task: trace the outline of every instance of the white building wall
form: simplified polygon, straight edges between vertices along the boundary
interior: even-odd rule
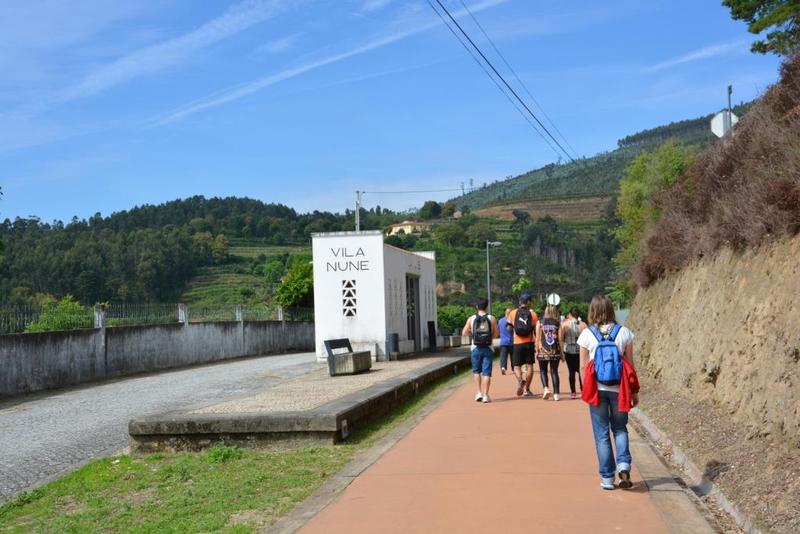
[[[406,279],[407,274],[419,279],[418,326],[422,341],[421,350],[429,346],[427,321],[436,321],[436,281],[435,256],[433,252],[410,252],[388,245],[384,245],[384,284],[386,295],[386,321],[387,335],[395,333],[399,334],[400,344],[400,352],[410,352],[414,350],[414,344],[408,337]]]
[[[384,244],[381,231],[312,234],[314,276],[315,342],[318,359],[323,360],[328,357],[323,342],[330,339],[349,338],[354,350],[368,350],[376,357],[385,355],[387,335],[398,333],[401,353],[415,351],[414,341],[408,338],[406,279],[408,274],[418,279],[419,295],[417,306],[417,326],[420,338],[420,351],[429,348],[427,322],[437,320],[435,256],[433,252],[410,252]]]
[[[340,338],[349,338],[354,350],[368,350],[376,356],[376,343],[385,341],[386,332],[383,275],[384,270],[383,239],[382,231],[368,232],[339,232],[312,235],[312,245],[314,280],[315,340],[318,359],[323,360],[328,358],[323,341]],[[346,304],[353,304],[355,315],[347,316],[345,308],[345,296],[352,282],[354,286],[354,301]]]

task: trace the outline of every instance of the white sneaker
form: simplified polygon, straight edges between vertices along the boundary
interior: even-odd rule
[[[474,398],[474,400],[478,402],[482,401],[483,396],[481,392],[477,392]]]
[[[485,403],[490,403],[491,401],[491,399],[488,394],[482,397],[482,402]]]
[[[613,477],[609,478],[602,478],[601,476],[601,480],[600,485],[602,489],[607,490],[615,490],[614,479]]]
[[[559,401],[560,399],[560,395],[558,394],[554,394],[553,396],[553,400],[555,401]]]
[[[542,399],[545,400],[549,398],[550,397],[550,393],[549,388],[545,387],[543,392]]]

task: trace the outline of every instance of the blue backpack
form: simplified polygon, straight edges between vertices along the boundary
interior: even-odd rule
[[[591,326],[590,330],[598,341],[598,345],[595,350],[594,357],[594,367],[598,383],[606,385],[619,385],[622,374],[622,362],[619,349],[615,343],[615,339],[621,329],[621,325],[615,324],[607,337],[604,337],[596,326]]]

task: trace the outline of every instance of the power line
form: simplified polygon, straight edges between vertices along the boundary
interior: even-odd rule
[[[419,190],[397,191],[361,191],[362,194],[407,194],[428,193],[451,192],[461,191],[461,189],[440,189],[436,190]]]
[[[475,43],[446,7],[442,4],[441,0],[435,0],[440,7],[448,16],[453,23],[469,42],[495,74],[503,83],[542,129],[567,157],[570,161],[574,162],[574,160],[559,142],[541,121],[530,109],[513,88],[508,83],[501,73],[496,69],[492,63]],[[431,0],[428,0],[429,4]]]
[[[560,154],[548,139],[537,127],[507,92],[503,88],[486,68],[476,55],[448,23],[434,5],[431,0],[427,0],[429,5],[439,17],[443,23],[469,54],[476,63],[483,71],[518,112],[554,152],[560,158]]]
[[[459,0],[464,9],[470,16],[494,50],[527,94],[559,136],[570,149],[572,153],[577,155],[577,151],[573,148],[569,142],[553,121],[547,114],[544,109],[533,95],[526,85],[521,79],[491,38],[473,13],[466,4],[464,0]]]

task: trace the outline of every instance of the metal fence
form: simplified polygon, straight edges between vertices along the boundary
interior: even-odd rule
[[[28,332],[52,331],[95,328],[95,310],[90,307],[83,307],[67,312],[56,309],[45,310],[40,306],[0,306],[0,335]],[[186,306],[188,322],[245,321],[314,321],[313,308],[282,308],[265,305],[225,305],[208,306]],[[115,303],[104,306],[105,326],[110,327],[177,323],[181,321],[178,304],[150,303]]]
[[[164,324],[175,323],[179,322],[178,309],[178,304],[147,303],[143,304],[129,303],[108,304],[105,308],[106,327],[119,326]]]

